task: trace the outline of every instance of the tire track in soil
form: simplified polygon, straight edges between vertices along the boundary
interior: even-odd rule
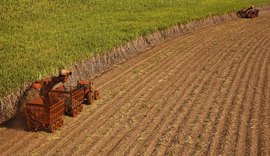
[[[238,134],[237,131],[239,128],[240,123],[240,119],[246,118],[244,117],[247,115],[244,115],[243,110],[243,109],[250,110],[249,105],[250,104],[248,98],[251,98],[251,102],[253,97],[254,99],[253,92],[253,88],[249,87],[257,84],[256,76],[262,71],[256,69],[260,69],[261,63],[260,64],[256,64],[255,68],[250,75],[249,79],[247,82],[243,82],[245,83],[245,88],[241,90],[240,91],[238,95],[237,94],[234,100],[233,100],[236,107],[234,110],[232,110],[230,115],[229,116],[231,117],[230,128],[229,126],[225,137],[224,138],[223,144],[220,149],[222,152],[223,153],[229,154],[229,155],[233,153],[233,147],[235,146],[236,142],[236,138]],[[240,115],[243,115],[243,117],[240,117]],[[261,56],[257,57],[260,58],[260,57]],[[262,61],[260,60],[259,60],[260,62]]]
[[[251,68],[247,68],[253,64],[248,64],[250,59],[251,60],[253,59],[249,58],[245,66],[241,66],[243,67],[242,70],[239,68],[240,73],[242,71],[242,74],[237,74],[237,75],[234,80],[234,82],[231,89],[230,90],[228,95],[230,95],[226,98],[225,105],[225,110],[223,110],[219,124],[219,125],[216,126],[217,128],[216,132],[213,133],[215,134],[207,152],[209,154],[210,151],[210,155],[215,155],[219,154],[221,146],[221,144],[220,140],[226,136],[227,130],[226,128],[230,126],[229,121],[231,120],[229,115],[232,110],[234,109],[233,100],[235,96],[239,91],[238,83],[245,82],[247,78],[248,80],[251,70]],[[254,55],[250,57],[255,57]],[[248,71],[248,72],[246,71],[247,69]]]
[[[169,124],[164,121],[166,119],[162,119],[159,124],[158,126],[157,124],[157,128],[155,127],[154,127],[156,131],[152,130],[155,131],[151,133],[150,136],[147,136],[147,139],[144,140],[148,140],[142,144],[141,144],[137,142],[134,146],[133,144],[131,149],[128,150],[131,151],[129,154],[131,153],[131,155],[135,155],[137,152],[144,151],[146,151],[141,148],[145,148],[149,145],[151,147],[150,149],[153,149],[154,147],[150,145],[149,140],[152,140],[153,138],[153,136],[155,136],[158,130],[159,132],[161,128],[160,129],[160,125],[168,124],[167,125]],[[165,128],[163,127],[167,127],[167,126],[163,126],[162,130],[161,131]],[[156,139],[155,142],[158,140],[155,138]],[[152,151],[152,150],[148,150],[151,151]],[[148,153],[150,152],[145,152]],[[172,111],[171,109],[170,111]],[[157,138],[159,138],[158,136]],[[149,149],[149,147],[147,148]],[[141,150],[138,150],[139,149]]]
[[[156,119],[151,118],[151,120],[157,120],[159,121],[154,122],[154,121],[152,122],[148,121],[147,125],[145,125],[141,124],[142,128],[138,129],[137,132],[137,136],[133,138],[136,138],[138,140],[142,131],[144,132],[142,133],[145,133],[149,135],[153,133],[153,132],[160,123],[161,121],[162,123],[162,119],[164,116],[166,114],[162,112],[172,111],[173,106],[168,106],[166,105],[165,109],[161,110],[160,110],[162,114],[160,114],[162,115],[154,118]],[[135,150],[134,149],[136,149],[136,146],[131,146],[135,143],[134,141],[136,140],[132,140],[132,145],[129,145],[128,144],[128,148],[132,148],[134,148],[130,150],[132,151],[129,151],[129,149],[125,153],[125,154],[129,153],[129,154],[133,155],[138,152]],[[155,123],[157,122],[157,124],[152,125],[155,127],[147,127],[149,123]],[[118,151],[120,151],[124,150],[122,146],[121,145],[117,145],[120,146],[118,147],[123,149]],[[143,129],[148,129],[144,131],[143,130]],[[175,105],[176,105],[176,103],[172,103]],[[155,114],[157,114],[161,113],[159,112],[157,113]],[[121,143],[125,145],[127,144],[123,143]],[[132,136],[129,137],[132,138]],[[202,90],[204,90],[203,88]],[[195,90],[194,92],[196,92]],[[165,104],[167,104],[166,102]]]
[[[261,121],[260,125],[259,126],[260,131],[259,134],[261,133],[261,135],[259,135],[259,146],[257,147],[261,148],[259,150],[259,155],[270,155],[270,139],[269,120],[269,112],[266,112],[270,110],[269,105],[270,101],[268,100],[267,99],[267,95],[269,100],[269,92],[270,94],[269,85],[270,87],[269,80],[269,74],[270,58],[269,51],[268,54],[268,58],[266,61],[265,71],[264,84],[262,87],[262,95],[260,109],[262,113],[261,113],[259,121]],[[270,51],[270,49],[267,50]],[[268,47],[270,47],[269,45]]]
[[[227,132],[225,128],[225,130],[223,129],[227,126],[229,126],[230,120],[230,114],[229,116],[230,113],[234,108],[232,100],[235,98],[231,96],[228,97],[231,97],[231,99],[227,101],[230,101],[225,105],[232,104],[228,107],[225,108],[228,108],[223,111],[226,112],[226,115],[222,115],[221,117],[221,121],[220,121],[222,124],[219,128],[217,132],[219,135],[215,137],[220,137],[217,139],[215,138],[213,145],[215,147],[210,146],[211,149],[211,147],[214,148],[210,152],[214,152],[210,154],[216,154],[220,153],[221,143],[220,143],[216,140],[221,139],[226,136],[226,132]],[[245,76],[247,77],[246,74]],[[217,143],[219,144],[214,144]],[[240,81],[239,82],[240,84]]]
[[[236,95],[233,101],[237,107],[232,111],[231,112],[229,116],[231,118],[230,127],[227,128],[226,132],[226,136],[220,149],[221,152],[227,154],[234,153],[234,146],[236,146],[237,139],[236,141],[236,139],[238,135],[239,128],[241,124],[242,123],[246,123],[246,121],[244,121],[247,117],[246,111],[250,111],[252,108],[251,109],[252,104],[248,101],[253,101],[254,97],[253,94],[253,89],[252,87],[257,84],[256,80],[259,73],[259,70],[256,70],[258,73],[252,73],[250,76],[249,80],[246,82],[244,82],[246,86],[244,87],[247,87],[241,90],[240,90],[238,95]],[[267,40],[263,39],[258,43],[262,42],[260,48],[264,47],[265,43],[267,43],[269,39]],[[261,64],[256,64],[255,70],[256,69],[261,67],[257,67],[257,66],[261,66]],[[258,47],[257,46],[256,50],[252,50],[254,51],[258,51]],[[251,72],[255,72],[254,70]],[[241,117],[239,116],[242,115]],[[244,133],[239,133],[242,134]]]
[[[227,144],[225,145],[225,149],[224,149],[226,153],[232,153],[241,154],[237,152],[245,151],[245,144],[243,147],[243,144],[239,147],[237,147],[237,145],[245,142],[241,141],[239,141],[239,138],[243,138],[241,140],[245,139],[246,138],[247,116],[249,114],[247,114],[250,110],[252,105],[253,104],[248,101],[252,101],[253,95],[253,86],[257,84],[257,82],[254,82],[256,78],[256,77],[253,76],[257,76],[259,73],[255,74],[251,74],[251,77],[252,75],[251,81],[247,82],[248,84],[245,94],[240,101],[238,100],[239,105],[241,105],[240,108],[237,113],[235,113],[234,121],[235,120],[236,120],[234,124],[232,124],[231,129],[227,132],[229,133],[227,137]],[[266,42],[267,44],[267,40],[263,42],[261,41],[259,41],[263,43],[262,46],[263,47]],[[259,60],[260,62],[262,61],[260,60]],[[259,71],[260,70],[256,71],[259,72]],[[228,140],[228,139],[230,138],[230,140]],[[253,80],[253,84],[252,83]],[[231,142],[231,146],[230,144]]]
[[[262,147],[265,151],[265,155],[270,155],[270,121],[270,115],[269,117],[270,111],[270,104],[269,106],[270,100],[270,66],[270,57],[269,55],[267,63],[266,70],[265,84],[266,84],[263,89],[264,89],[263,95],[264,93],[264,99],[263,101],[264,107],[262,108],[264,112],[264,114],[262,114],[263,122],[262,128],[265,132],[265,136],[264,134],[262,137],[264,143],[262,143]]]
[[[247,130],[248,134],[246,138],[246,144],[249,151],[247,149],[246,154],[249,154],[258,155],[259,151],[258,150],[258,143],[259,145],[258,138],[258,129],[259,131],[258,125],[260,121],[259,120],[259,116],[258,111],[260,104],[258,101],[260,101],[260,95],[261,91],[259,87],[255,87],[257,88],[252,88],[254,89],[252,102],[252,106],[250,110],[249,109],[249,114]],[[258,80],[259,82],[256,82],[256,84],[260,84],[260,81]],[[270,40],[269,39],[267,43],[269,43]],[[263,62],[261,59],[260,62]],[[264,57],[265,59],[265,56]]]
[[[43,139],[40,139],[39,142],[43,142]],[[17,139],[14,139],[14,140],[16,142]],[[79,120],[79,118],[76,118],[77,120]],[[21,144],[22,146],[25,146],[25,145]],[[13,145],[12,147],[14,147]],[[162,52],[162,49],[161,52]],[[30,139],[30,138],[27,138]],[[177,43],[177,42],[176,42]],[[75,121],[76,122],[76,121]],[[29,134],[30,135],[30,134]],[[29,136],[30,137],[30,136]],[[21,143],[21,142],[20,142]],[[50,144],[51,144],[51,143]],[[32,144],[33,145],[33,144]],[[38,146],[39,146],[39,145]]]
[[[127,99],[129,98],[128,96]],[[137,92],[136,90],[135,92]],[[154,75],[154,74],[153,73],[153,75]],[[131,84],[131,86],[132,86],[132,85]],[[139,87],[138,86],[138,88],[139,88]],[[131,93],[131,95],[132,95],[132,94]],[[113,109],[112,108],[112,110],[113,110]],[[85,129],[85,131],[86,131],[86,130]],[[56,147],[55,146],[55,148],[56,148]],[[45,147],[45,149],[46,149],[46,148]]]
[[[182,131],[176,132],[174,137],[171,138],[176,138],[173,140],[177,143],[174,148],[170,150],[167,147],[167,154],[171,152],[180,153],[184,155],[187,153],[189,153],[188,150],[192,150],[193,149],[189,146],[191,145],[195,145],[193,139],[194,141],[194,135],[193,138],[191,134],[194,128],[195,130],[193,131],[198,132],[195,128],[203,125],[196,123],[199,118],[201,120],[205,118],[207,113],[203,113],[203,117],[199,117],[201,113],[205,111],[202,111],[203,107],[207,110],[210,105],[211,97],[212,99],[213,98],[216,92],[216,89],[219,87],[217,86],[212,86],[214,89],[211,91],[213,95],[212,97],[210,95],[208,99],[206,97],[205,100],[210,100],[206,102],[206,105],[201,106],[202,108],[197,107],[199,108],[197,109],[201,111],[198,114],[197,111],[192,111],[193,113],[193,115],[189,115],[194,118],[190,118],[188,117],[186,118],[190,121],[184,125],[191,125],[190,127],[186,126],[184,126]],[[226,68],[224,69],[220,69],[220,71],[224,71],[224,70],[228,69],[225,65]],[[185,142],[181,144],[178,144],[183,140],[185,140]],[[233,64],[232,63],[230,68],[229,66],[229,70],[232,66],[233,68]],[[180,137],[176,137],[181,133]],[[230,65],[230,63],[225,63],[228,65]],[[190,155],[190,154],[186,154],[188,155]],[[236,45],[238,44],[233,44]],[[177,140],[175,139],[178,138]]]
[[[262,142],[262,138],[263,132],[261,128],[261,124],[263,123],[263,120],[260,120],[260,113],[262,112],[261,107],[262,109],[261,99],[262,101],[262,89],[264,85],[265,85],[263,80],[266,72],[264,69],[266,67],[264,66],[262,70],[263,71],[259,77],[258,83],[257,81],[258,86],[255,90],[254,97],[255,97],[254,102],[252,106],[254,105],[254,113],[252,113],[249,122],[250,123],[252,122],[252,118],[254,118],[252,126],[250,127],[251,129],[251,137],[246,139],[249,141],[250,141],[251,145],[251,149],[250,153],[257,155],[263,155],[263,150],[261,150],[261,147],[263,147],[261,143]],[[269,55],[268,54],[265,58],[268,58]],[[265,60],[262,62],[266,62],[266,59]],[[266,65],[266,63],[264,63],[262,64]],[[269,40],[268,44],[270,42]],[[248,139],[251,139],[249,140]]]
[[[173,138],[177,138],[177,136],[181,137],[178,139],[176,139],[180,142],[186,139],[186,137],[187,136],[183,135],[180,136],[177,134],[187,134],[185,133],[189,130],[187,126],[184,126],[185,125],[190,125],[192,121],[191,119],[192,115],[193,117],[196,116],[197,112],[198,111],[202,108],[198,107],[195,107],[195,110],[193,110],[193,106],[196,104],[193,104],[189,109],[188,113],[182,119],[180,118],[174,118],[175,121],[173,122],[176,128],[170,134],[170,131],[166,132],[165,131],[161,137],[162,139],[156,148],[159,150],[154,150],[154,153],[151,154],[156,155],[161,155],[165,154],[166,151],[168,151],[169,146],[172,144]],[[196,98],[200,98],[198,95]],[[162,144],[162,142],[165,142],[165,144]],[[187,142],[185,142],[181,144],[185,144]],[[179,126],[182,125],[184,125],[183,126]],[[207,82],[206,80],[205,82]],[[173,125],[172,127],[174,127]],[[177,147],[176,149],[178,149]],[[192,101],[191,102],[192,104]],[[171,135],[173,136],[170,136]],[[163,141],[164,140],[166,141]]]
[[[26,132],[19,132],[19,134],[16,134],[16,137],[15,135],[13,140],[11,137],[11,140],[5,143],[0,146],[0,153],[5,152],[6,152],[11,148],[15,146],[13,145],[23,144],[32,137],[36,136],[37,135],[33,134],[30,132],[24,133]]]
[[[158,137],[155,138],[161,138],[160,137],[159,135]],[[157,140],[158,139],[156,139],[155,143]],[[160,129],[159,127],[158,129]],[[150,151],[152,151],[151,149]],[[153,150],[153,147],[152,148]]]
[[[167,152],[165,153],[170,153],[170,151],[174,151],[176,153],[180,153],[184,155],[190,155],[192,150],[195,148],[195,144],[193,140],[197,139],[196,138],[196,135],[192,135],[192,132],[198,132],[201,130],[197,130],[202,128],[202,124],[198,123],[199,121],[197,120],[205,120],[207,113],[202,113],[204,112],[208,112],[211,107],[211,105],[210,101],[212,101],[215,96],[217,91],[219,87],[219,83],[217,82],[213,82],[215,85],[216,86],[212,86],[212,94],[207,97],[209,98],[205,98],[206,102],[201,102],[207,104],[204,106],[200,106],[203,108],[199,108],[200,112],[193,114],[198,114],[196,115],[191,115],[191,117],[194,116],[194,118],[190,119],[189,117],[189,120],[190,122],[184,125],[192,125],[189,127],[184,127],[184,130],[180,132],[177,132],[176,135],[178,135],[181,133],[180,139],[179,136],[176,142],[178,142],[176,143],[183,141],[181,140],[185,140],[185,142],[181,144],[176,144],[174,148],[170,150],[170,148],[166,150]],[[234,64],[232,61],[231,64],[229,68],[219,70],[222,71],[227,70],[227,74],[229,73],[228,69],[229,69],[233,68]],[[229,63],[227,63],[225,64],[229,65]],[[172,138],[177,138],[176,136]],[[205,110],[205,111],[203,110],[204,108]]]
[[[122,143],[123,145],[119,145],[120,148],[121,146],[122,150],[118,150],[122,152],[123,152],[124,148],[123,150],[124,147],[122,146],[125,145],[126,147],[128,142],[129,144],[130,142],[131,144],[130,139],[125,139],[130,141],[127,142],[126,143]],[[145,125],[149,124],[147,123],[142,122],[140,125],[144,127],[147,127]],[[166,105],[168,104],[167,103],[163,105],[167,106],[165,108],[171,107]],[[162,112],[163,115],[165,111],[165,109],[163,109]],[[138,138],[133,136],[131,137],[129,138]],[[155,120],[157,118],[156,115],[152,115],[155,116]],[[149,122],[149,119],[154,120],[151,118],[149,118],[148,121]],[[160,114],[158,113],[160,112],[156,113],[154,114]],[[153,123],[155,122],[150,122]],[[137,132],[138,134],[138,129]],[[170,114],[169,112],[168,114]],[[126,138],[126,136],[124,137]],[[134,141],[133,139],[132,141]],[[126,152],[125,154],[127,154]],[[153,128],[152,129],[153,131]]]
[[[151,107],[151,109],[146,113],[149,114],[153,114],[152,111],[154,111],[153,107]],[[113,143],[111,143],[112,141],[109,142],[112,144],[111,147],[112,145],[113,147]],[[160,95],[154,95],[158,97]],[[166,91],[168,89],[163,89]],[[150,115],[145,115],[148,116],[149,116]],[[108,146],[105,147],[108,148]],[[171,86],[173,85],[172,83]],[[166,87],[169,88],[171,87]],[[173,80],[172,82],[174,82]],[[141,123],[143,123],[142,121]],[[164,83],[164,85],[165,85],[165,84]],[[167,83],[167,85],[168,85],[168,84]],[[168,93],[167,92],[167,94],[168,94]],[[165,97],[166,97],[166,96],[165,95]],[[152,98],[153,100],[153,97]],[[155,99],[155,98],[154,97],[154,99]],[[149,118],[150,117],[148,117],[148,118]],[[120,129],[121,129],[121,128],[120,127]],[[119,133],[119,132],[118,131],[118,133]],[[122,135],[123,135],[123,134],[122,133]],[[122,136],[122,138],[123,138],[123,137]],[[107,143],[108,143],[108,142],[107,141]],[[109,147],[110,147],[111,146],[109,146]],[[104,151],[104,150],[103,149],[103,151]]]
[[[195,138],[193,139],[197,142],[191,145],[193,146],[186,148],[187,147],[183,147],[184,151],[181,150],[183,155],[197,155],[197,150],[202,150],[205,146],[206,145],[201,145],[201,139],[204,135],[207,127],[207,121],[209,124],[210,117],[212,113],[216,111],[217,113],[217,105],[216,108],[214,106],[217,102],[217,96],[221,94],[222,86],[224,86],[224,79],[226,80],[233,70],[236,64],[237,63],[233,62],[232,68],[222,73],[223,77],[225,73],[225,75],[226,75],[222,82],[219,83],[219,87],[218,90],[211,99],[207,102],[205,103],[211,103],[211,105],[208,109],[207,111],[202,111],[208,113],[203,114],[203,117],[198,117],[199,121],[200,119],[199,123],[194,123],[196,127],[195,127],[193,131],[194,131],[193,134],[191,132],[191,138]],[[237,59],[236,57],[236,60],[239,60],[239,55]],[[242,57],[241,55],[240,57]],[[230,70],[230,74],[229,72]]]
[[[202,146],[201,151],[194,151],[195,155],[199,153],[198,152],[201,154],[205,152],[205,148],[207,145],[209,149],[209,143],[211,139],[211,137],[210,139],[211,134],[215,134],[216,128],[217,123],[220,117],[221,116],[217,116],[225,109],[222,107],[216,107],[212,112],[218,112],[213,115],[208,115],[213,117],[209,119],[211,120],[210,121],[204,124],[207,124],[206,128],[211,126],[211,129],[204,129],[204,132],[201,134],[205,134],[207,135],[201,135],[200,140],[199,142],[203,145]],[[226,91],[226,90],[222,89],[225,90],[221,92],[224,94],[217,99],[215,99],[216,103],[221,103],[221,102],[223,98],[219,98],[228,95],[225,91]],[[228,79],[226,80],[225,80],[221,87],[223,88],[227,88],[223,85],[225,84],[229,84],[229,79]],[[231,87],[226,87],[229,88],[228,90],[231,90]],[[196,148],[198,144],[199,143],[197,143]],[[208,132],[207,134],[206,132],[206,131]],[[210,124],[213,123],[215,124]],[[226,82],[227,80],[228,82]],[[225,97],[224,99],[226,99]],[[210,113],[212,114],[214,113]],[[205,155],[204,153],[203,155]]]
[[[93,141],[91,141],[95,143],[96,146],[100,140],[101,139],[97,139],[97,142]],[[128,112],[132,112],[135,108],[136,111],[136,107],[134,108],[133,108]],[[174,62],[172,60],[168,63],[171,64],[171,62]],[[127,116],[133,116],[131,115],[124,115]],[[152,86],[152,90],[155,90],[153,88]],[[147,87],[145,86],[145,88],[149,88]],[[174,63],[177,64],[177,63],[178,62]],[[109,122],[111,121],[106,121]],[[173,64],[172,66],[174,66]],[[165,68],[167,68],[166,66]],[[183,63],[182,62],[182,64],[183,64]],[[179,65],[178,64],[178,66],[179,66]],[[161,71],[162,71],[162,70],[161,69]],[[159,78],[158,77],[158,79],[159,79]],[[153,81],[153,80],[152,79],[152,81]],[[150,86],[151,86],[151,85],[150,84]],[[103,127],[103,129],[104,129],[104,128]],[[105,128],[105,130],[106,130],[106,129]],[[100,131],[100,130],[99,129],[99,131]]]

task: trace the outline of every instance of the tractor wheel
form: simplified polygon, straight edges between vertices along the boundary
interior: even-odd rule
[[[94,90],[94,100],[96,100],[100,99],[100,94],[98,90]]]
[[[88,92],[87,95],[87,104],[91,105],[94,104],[94,93],[92,92]]]

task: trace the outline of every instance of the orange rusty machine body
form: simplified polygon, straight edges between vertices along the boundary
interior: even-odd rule
[[[29,130],[35,131],[40,130],[46,130],[50,132],[53,132],[64,125],[63,117],[65,108],[64,104],[64,100],[61,100],[52,102],[52,104],[47,104],[50,103],[49,101],[44,103],[44,101],[40,99],[36,99],[26,104],[24,108],[24,111],[26,119],[26,128]]]
[[[61,82],[63,83],[67,81],[69,75],[72,73],[66,70],[62,70],[57,77],[53,77],[34,82],[31,87],[39,90],[39,96],[33,100],[24,105],[24,112],[26,120],[26,128],[33,131],[42,130],[46,130],[50,132],[53,132],[64,125],[63,117],[65,113],[72,116],[76,116],[80,112],[83,110],[82,104],[85,100],[87,104],[93,104],[94,100],[99,98],[99,94],[98,90],[93,90],[92,87],[93,84],[90,82],[78,82],[76,87],[71,89],[67,91],[64,86],[65,85],[61,85],[53,90],[53,88],[55,85]]]
[[[50,96],[52,99],[56,99],[60,97],[60,98],[65,99],[65,112],[66,114],[74,117],[81,112],[82,112],[83,108],[83,105],[81,105],[85,102],[87,104],[93,104],[94,102],[95,99],[96,101],[99,97],[99,93],[98,90],[93,90],[93,83],[84,81],[79,81],[81,82],[77,82],[77,86],[69,89],[67,91],[63,85],[56,88],[50,91]]]

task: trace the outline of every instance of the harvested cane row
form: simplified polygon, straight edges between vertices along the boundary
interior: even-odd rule
[[[258,18],[250,20],[240,20],[199,30],[168,41],[141,54],[107,72],[94,80],[95,85],[101,90],[103,98],[94,105],[85,109],[80,115],[75,118],[66,117],[66,126],[54,134],[50,134],[42,132],[34,133],[14,129],[0,128],[0,138],[1,142],[0,153],[5,155],[16,154],[44,154],[48,155],[57,154],[68,155],[72,154],[83,155],[174,155],[180,154],[187,155],[207,154],[212,155],[225,154],[229,155],[233,154],[242,155],[252,154],[259,155],[269,155],[270,143],[269,127],[270,123],[269,115],[270,69],[270,31],[269,12]]]

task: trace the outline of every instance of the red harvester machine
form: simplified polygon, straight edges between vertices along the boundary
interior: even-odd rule
[[[39,90],[40,96],[28,103],[24,105],[24,111],[26,119],[26,129],[35,131],[40,130],[46,130],[50,132],[53,132],[64,125],[63,117],[65,113],[70,115],[75,116],[84,109],[82,104],[85,100],[88,104],[93,104],[94,100],[99,98],[99,94],[98,90],[93,90],[92,87],[93,84],[90,82],[78,82],[77,86],[67,92],[63,84],[62,86],[52,89],[55,85],[61,82],[66,82],[71,72],[66,70],[62,70],[57,77],[53,77],[34,82],[32,85],[32,87]]]

